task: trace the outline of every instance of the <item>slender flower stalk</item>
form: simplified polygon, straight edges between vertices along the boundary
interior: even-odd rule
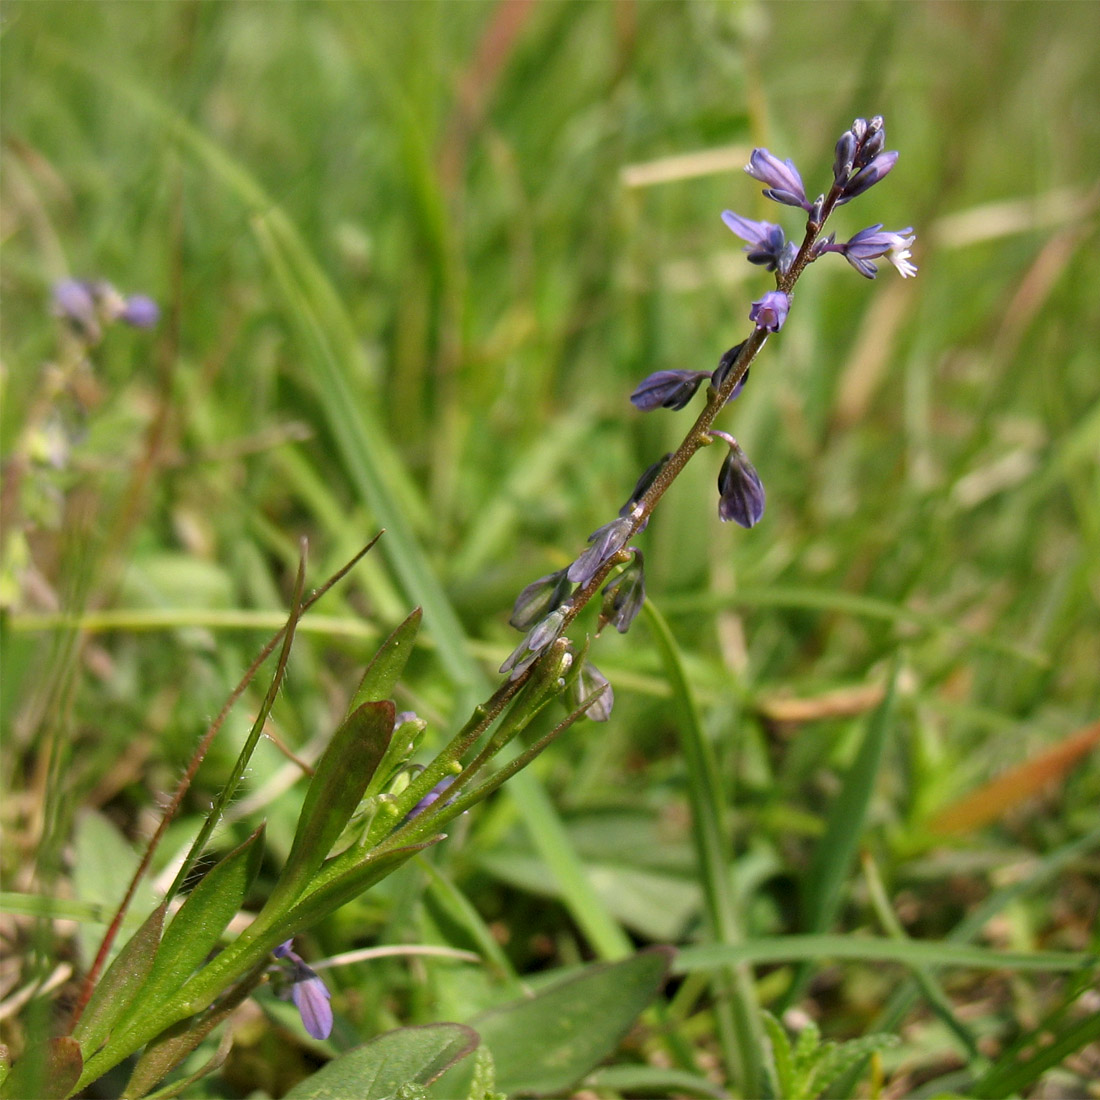
[[[874,259],[884,255],[904,279],[917,273],[909,252],[915,240],[911,230],[883,233],[881,223],[860,231],[841,245],[821,232],[835,209],[863,195],[896,167],[898,153],[886,150],[883,118],[859,119],[836,141],[831,188],[811,201],[795,164],[763,149],[754,150],[745,172],[766,185],[764,195],[777,203],[806,211],[807,219],[802,242],[795,248],[780,225],[746,218],[731,211],[721,213],[726,226],[744,241],[749,261],[774,273],[776,285],[753,303],[749,316],[754,326],[748,337],[728,351],[710,376],[705,404],[677,448],[647,469],[618,518],[598,530],[589,538],[589,546],[566,570],[567,581],[576,586],[568,598],[531,631],[503,667],[512,675],[500,696],[502,706],[533,672],[552,641],[563,636],[615,567],[626,559],[623,548],[645,528],[658,501],[698,451],[720,437],[730,446],[719,477],[720,517],[751,528],[763,517],[765,495],[761,477],[731,436],[712,428],[724,406],[743,389],[751,366],[769,337],[782,329],[793,303],[793,288],[809,264],[832,252],[840,253],[863,276],[875,277]],[[677,368],[653,373],[636,388],[630,400],[641,411],[684,408],[701,385],[704,373]],[[622,578],[605,589],[602,620],[628,623],[632,616],[616,618],[615,593],[625,607],[628,582]],[[548,577],[525,590],[547,585]]]

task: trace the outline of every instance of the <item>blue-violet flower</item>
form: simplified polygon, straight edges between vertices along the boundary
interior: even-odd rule
[[[292,949],[293,940],[288,940],[274,949],[275,958],[286,958],[291,964],[290,980],[291,984],[289,995],[298,1010],[307,1033],[315,1039],[326,1039],[331,1033],[333,1025],[333,1014],[330,1002],[331,994],[320,977]]]
[[[770,271],[787,271],[797,252],[793,242],[787,243],[782,227],[773,223],[753,221],[726,209],[722,214],[722,219],[730,230],[746,242],[747,259],[751,263],[765,267]]]
[[[767,293],[759,300],[753,303],[749,315],[749,319],[754,322],[758,328],[770,332],[778,332],[785,321],[789,310],[790,302],[788,295],[781,291],[775,290]]]
[[[767,185],[763,195],[780,203],[799,207],[809,210],[811,204],[808,202],[801,176],[793,162],[789,159],[781,161],[765,148],[757,148],[752,151],[749,165],[744,169],[749,175]]]

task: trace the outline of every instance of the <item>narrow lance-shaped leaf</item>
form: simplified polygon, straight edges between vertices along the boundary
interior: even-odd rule
[[[365,671],[348,710],[349,715],[365,702],[378,702],[391,698],[413,648],[422,618],[422,610],[418,607],[395,629],[377,651]]]
[[[351,713],[338,728],[318,762],[304,802],[290,854],[265,909],[270,914],[293,902],[314,877],[360,803],[368,783],[390,743],[395,719],[395,705],[389,700],[364,703]]]
[[[6,1100],[25,1100],[29,1096],[41,1100],[59,1100],[70,1095],[79,1080],[83,1066],[80,1046],[73,1038],[65,1036],[50,1039],[45,1042],[28,1047],[0,1085],[0,1096]]]
[[[142,988],[132,1014],[144,1016],[182,987],[216,946],[229,922],[240,909],[258,872],[263,854],[263,826],[259,826],[245,841],[216,864],[193,889],[165,931],[148,980]]]
[[[146,1046],[134,1068],[123,1095],[128,1096],[144,1096],[199,1045],[207,1035],[226,1019],[255,988],[262,977],[267,965],[265,961],[260,964],[222,999],[202,1013],[170,1027]],[[217,1069],[228,1052],[227,1048],[184,1082],[174,1083],[171,1088],[157,1093],[157,1097],[179,1095],[184,1086]]]
[[[263,942],[270,943],[271,949],[322,919],[394,871],[417,853],[442,840],[443,836],[436,836],[427,841],[361,857],[356,863],[349,862],[328,878],[322,869],[323,883],[288,910],[278,915],[277,923],[264,933]],[[345,861],[337,856],[330,863],[334,869]]]
[[[130,1008],[137,992],[151,973],[160,940],[168,903],[162,902],[148,917],[121,949],[115,960],[100,979],[90,1000],[73,1033],[73,1038],[80,1042],[86,1058],[95,1052],[113,1029],[118,1021]]]

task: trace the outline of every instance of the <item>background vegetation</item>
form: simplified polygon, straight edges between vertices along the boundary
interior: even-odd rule
[[[812,195],[826,186],[835,138],[859,115],[883,114],[900,165],[886,182],[838,217],[837,231],[914,226],[919,278],[863,283],[842,262],[816,264],[725,423],[751,456],[769,492],[765,521],[750,533],[718,524],[712,456],[701,454],[663,502],[644,538],[650,597],[672,626],[732,810],[733,876],[748,939],[804,932],[899,934],[939,944],[957,938],[1018,951],[1096,949],[1100,706],[1100,263],[1097,246],[1100,121],[1094,5],[1052,3],[7,3],[2,34],[5,555],[3,578],[4,888],[108,903],[204,726],[283,614],[303,534],[316,584],[385,525],[381,547],[303,623],[271,732],[307,758],[338,720],[373,645],[419,603],[426,629],[399,702],[427,718],[436,744],[464,720],[516,640],[505,620],[520,587],[575,558],[588,534],[614,514],[643,468],[680,439],[687,419],[634,413],[625,398],[650,371],[709,368],[748,331],[748,303],[771,283],[745,262],[719,211],[779,220],[740,170],[753,144],[796,159]],[[602,913],[563,903],[533,839],[531,807],[507,792],[468,816],[443,848],[344,909],[301,946],[308,958],[376,944],[501,945],[504,963],[526,976],[613,954],[619,925],[638,943],[692,943],[702,921],[676,704],[656,642],[641,620],[626,638],[603,636],[593,654],[617,692],[612,721],[573,728],[534,769],[597,889]],[[1099,1009],[1068,975],[952,968],[903,1015],[880,1016],[906,971],[894,965],[819,958],[794,1002],[835,1040],[890,1029],[903,1038],[880,1062],[888,1095],[921,1095]],[[499,976],[482,964],[382,959],[330,971],[340,1020],[329,1054],[401,1023],[465,1018],[501,997]],[[165,313],[154,333],[111,330],[76,387],[51,395],[49,365],[59,352],[49,286],[72,274],[156,297]],[[898,696],[860,838],[865,865],[846,868],[834,918],[812,904],[824,828],[896,658]],[[317,1044],[289,1045],[249,1010],[239,1016],[235,1052],[208,1095],[280,1094],[307,1070]],[[273,861],[289,842],[301,795],[294,766],[267,744],[217,844],[226,851],[266,816]],[[60,925],[32,953],[33,924],[5,916],[5,996],[87,961],[101,925]],[[709,1003],[689,977],[674,996],[669,1024],[704,1075],[715,1057]],[[192,834],[249,723],[245,703],[202,770],[164,860]],[[1035,1095],[1083,1095],[1100,1062],[1096,1043],[1012,1083]],[[755,969],[762,1002],[783,1010],[799,968],[775,960]],[[661,1061],[653,1020],[630,1036],[620,1061]]]

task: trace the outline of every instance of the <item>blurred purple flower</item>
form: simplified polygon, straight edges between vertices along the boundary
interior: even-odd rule
[[[619,510],[619,517],[628,517],[638,503],[655,481],[660,472],[671,457],[672,453],[668,452],[660,459],[648,467],[639,478],[629,499]]]
[[[315,1039],[326,1039],[331,1033],[333,1025],[333,1014],[330,1002],[331,995],[321,978],[292,949],[293,940],[288,940],[274,949],[275,958],[285,958],[291,963],[291,970],[288,976],[291,983],[289,993],[279,994],[285,999],[289,995],[298,1010],[307,1033]]]
[[[123,309],[117,314],[118,320],[137,328],[150,328],[156,325],[160,316],[159,306],[149,297],[142,295],[133,295],[126,299]]]
[[[52,294],[54,313],[73,327],[77,334],[90,343],[98,342],[101,334],[93,285],[84,280],[66,279],[55,283]]]
[[[759,300],[753,303],[750,312],[749,319],[755,323],[757,327],[769,332],[778,332],[784,323],[788,314],[790,302],[788,295],[781,291],[775,290],[767,293]]]
[[[767,185],[763,195],[780,203],[800,207],[808,211],[811,205],[808,201],[800,174],[792,160],[780,160],[764,148],[757,148],[752,151],[749,165],[744,169],[750,176]]]
[[[661,407],[677,410],[681,409],[691,400],[703,380],[710,377],[710,371],[664,370],[650,375],[639,384],[631,395],[630,402],[641,411],[651,411]]]

